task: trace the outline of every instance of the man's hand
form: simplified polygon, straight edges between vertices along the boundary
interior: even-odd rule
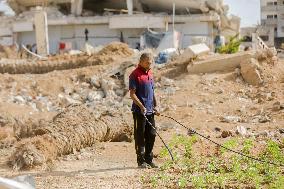
[[[160,111],[159,113],[158,108],[154,107],[153,111],[154,109],[154,114],[158,116],[160,116]]]
[[[143,105],[141,108],[140,106],[141,112],[144,116],[145,115],[147,114],[147,110]]]

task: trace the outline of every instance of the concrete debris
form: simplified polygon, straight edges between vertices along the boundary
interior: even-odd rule
[[[255,123],[266,123],[271,121],[271,119],[270,115],[266,113],[262,113],[262,114],[254,116],[252,119],[252,122]]]
[[[94,47],[91,45],[87,43],[86,42],[84,52],[86,52],[88,56],[90,56],[97,53],[103,49],[105,47],[102,46]]]
[[[243,121],[242,120],[242,118],[237,116],[223,116],[219,117],[219,119],[221,122],[230,123],[235,123]]]
[[[79,55],[83,53],[82,51],[78,50],[70,50],[68,53],[71,55]]]
[[[15,96],[13,100],[14,103],[17,103],[22,104],[26,102],[26,100],[21,96]]]
[[[102,100],[105,96],[105,93],[104,92],[99,90],[100,91],[93,91],[88,94],[87,99],[89,102],[98,101]]]
[[[255,56],[258,61],[262,62],[264,61],[268,63],[269,64],[274,65],[276,64],[278,60],[277,56],[277,52],[275,48],[267,48],[269,49],[259,50],[257,51]]]
[[[113,96],[113,97],[117,95],[114,92],[115,89],[118,89],[118,87],[114,81],[115,80],[109,79],[102,79],[101,82],[101,87],[104,92],[104,93],[106,97]]]
[[[0,177],[0,182],[1,188],[4,187],[2,188],[7,188],[24,189],[35,189],[35,185],[34,180],[35,179],[31,178],[28,180],[33,183],[27,183],[27,181],[22,182],[17,180],[19,180],[18,178],[16,179],[9,179]]]
[[[184,53],[191,55],[194,57],[201,56],[209,53],[210,51],[210,49],[206,44],[202,43],[203,44],[198,44],[190,46],[186,49]]]
[[[61,94],[59,94],[58,97],[60,101],[61,106],[66,107],[70,105],[77,104],[82,104],[82,102],[77,100],[75,100],[69,96]]]
[[[247,61],[253,57],[254,56],[252,53],[248,52],[239,52],[239,53],[227,55],[217,56],[213,56],[212,58],[208,57],[207,60],[196,62],[193,63],[188,65],[187,69],[190,74],[208,73],[219,72],[229,72],[233,71],[237,68],[240,67],[240,63],[243,61]]]
[[[174,81],[175,80],[171,79],[165,77],[161,77],[161,81],[160,82],[162,86],[174,86]]]
[[[241,63],[241,73],[243,78],[248,84],[253,85],[261,85],[263,82],[263,80],[260,73],[260,67],[257,60],[253,58],[249,59],[251,60],[243,60]]]
[[[93,76],[93,78],[92,76],[90,82],[92,86],[96,87],[97,89],[101,87],[100,80],[97,76]]]
[[[248,132],[247,134],[247,129],[243,126],[237,126],[236,134],[240,135],[244,137],[247,136]]]
[[[182,53],[182,54],[176,57],[175,57],[174,61],[176,62],[183,63],[187,63],[191,62],[194,58],[200,57],[200,56],[208,54],[210,51],[210,49],[206,44],[202,43],[200,44],[198,44],[187,47]]]
[[[36,186],[34,177],[30,175],[20,175],[22,176],[18,176],[12,179],[14,179],[14,180],[19,182],[22,183],[23,183],[31,187],[31,188],[35,188],[35,186]]]
[[[261,132],[260,132],[256,134],[255,133],[255,137],[268,137],[272,135],[267,131],[263,131]]]

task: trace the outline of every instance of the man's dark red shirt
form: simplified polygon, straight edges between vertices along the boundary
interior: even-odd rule
[[[138,66],[130,75],[129,78],[129,89],[132,90],[136,90],[136,95],[140,101],[144,106],[147,110],[148,115],[153,113],[154,101],[154,81],[153,77],[152,72],[151,70],[146,71],[144,68],[139,65]],[[141,112],[140,108],[133,101],[132,107],[132,111],[135,112]]]

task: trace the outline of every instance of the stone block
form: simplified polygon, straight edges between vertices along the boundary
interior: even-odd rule
[[[241,73],[243,78],[248,84],[253,85],[259,85],[263,83],[263,81],[260,74],[259,69],[259,65],[257,60],[253,58],[249,59],[251,60],[245,60],[241,62]]]
[[[200,56],[206,54],[208,54],[210,52],[210,48],[204,43],[200,43],[202,44],[198,44],[190,46],[186,49],[184,53],[189,53],[193,55],[194,56]]]
[[[207,59],[202,61],[196,62],[195,62],[187,67],[188,72],[191,74],[207,73],[222,72],[228,72],[233,71],[237,68],[240,67],[240,63],[243,61],[249,61],[252,57],[253,59],[254,54],[249,52],[240,52],[240,53],[224,55],[216,56]]]

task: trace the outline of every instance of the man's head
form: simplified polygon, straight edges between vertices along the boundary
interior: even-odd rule
[[[144,69],[149,70],[151,65],[153,61],[153,57],[152,54],[148,53],[143,53],[140,58],[139,65],[144,68]]]

